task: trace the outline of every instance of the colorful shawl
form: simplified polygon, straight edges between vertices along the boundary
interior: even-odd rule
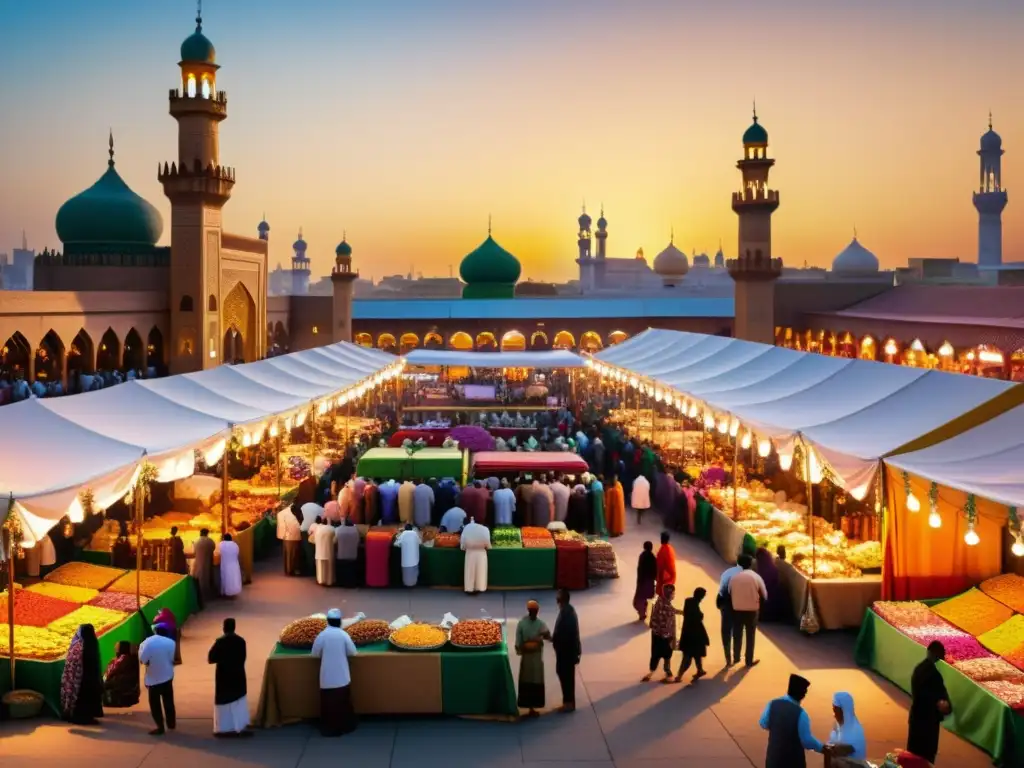
[[[61,707],[63,716],[68,719],[73,712],[79,695],[83,674],[83,645],[80,628],[73,637],[67,655],[61,681]]]

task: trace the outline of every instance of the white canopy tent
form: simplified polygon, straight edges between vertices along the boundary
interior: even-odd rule
[[[567,368],[579,368],[585,365],[584,359],[573,353],[565,350],[509,352],[477,352],[471,351],[418,349],[410,352],[404,357],[407,363],[414,366],[452,366],[476,368],[537,368],[544,369]]]
[[[727,413],[758,434],[775,440],[780,452],[792,452],[792,441],[798,436],[810,443],[842,485],[861,498],[868,490],[880,458],[994,398],[1015,385],[1009,382],[801,352],[731,338],[653,329],[598,354],[595,359],[653,384],[698,400],[717,413]]]
[[[223,366],[195,373],[143,381],[132,381],[94,392],[60,398],[25,401],[0,408],[0,433],[8,438],[0,448],[0,494],[14,498],[29,540],[39,539],[60,519],[73,511],[82,488],[91,488],[97,507],[104,508],[125,495],[143,459],[157,465],[159,481],[168,482],[194,473],[194,452],[223,442],[233,426],[261,422],[312,404],[370,379],[396,364],[397,358],[389,354],[344,343],[241,365]]]
[[[1008,506],[1024,507],[1024,406],[1018,406],[946,440],[920,450],[888,457],[884,460],[889,465],[934,482]]]

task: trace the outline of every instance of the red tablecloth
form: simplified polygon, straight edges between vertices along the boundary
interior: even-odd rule
[[[588,588],[588,550],[586,545],[577,541],[562,541],[556,540],[556,567],[555,584],[556,588],[564,588],[574,591]]]
[[[473,457],[473,473],[478,477],[493,473],[499,473],[516,471],[535,472],[562,472],[572,474],[578,474],[587,471],[588,467],[586,462],[576,454],[567,452],[512,452],[478,452]]]
[[[389,587],[389,561],[393,547],[390,538],[367,538],[365,543],[366,561],[366,587]]]
[[[398,431],[391,436],[388,441],[389,447],[400,447],[405,439],[416,440],[423,439],[429,447],[440,447],[451,431],[451,428],[439,427],[435,428],[405,428]],[[486,429],[493,437],[508,440],[514,437],[519,441],[526,440],[537,431],[532,427],[490,427]]]

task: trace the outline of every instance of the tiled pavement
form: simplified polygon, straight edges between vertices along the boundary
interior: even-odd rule
[[[312,580],[283,578],[277,559],[262,565],[254,582],[235,603],[218,603],[188,622],[183,643],[184,665],[177,668],[175,683],[179,730],[159,740],[146,735],[152,724],[144,704],[129,711],[111,710],[101,727],[71,727],[51,720],[0,724],[0,767],[53,768],[91,764],[101,768],[202,768],[206,766],[296,768],[341,764],[366,768],[468,768],[476,766],[546,768],[740,768],[763,767],[765,736],[756,723],[766,701],[784,692],[789,673],[798,670],[813,683],[806,703],[816,735],[824,740],[831,725],[830,699],[837,689],[852,692],[874,756],[879,756],[905,741],[907,697],[887,683],[856,668],[852,659],[853,635],[830,633],[807,639],[792,628],[768,627],[758,638],[759,667],[723,671],[721,652],[713,641],[708,661],[709,676],[696,685],[668,686],[640,683],[650,653],[647,629],[636,623],[631,608],[635,561],[643,538],[656,539],[658,530],[650,524],[615,541],[622,578],[573,597],[582,624],[584,655],[579,671],[578,709],[573,715],[546,714],[536,721],[503,723],[448,719],[390,719],[365,721],[354,735],[326,741],[311,726],[299,725],[258,732],[251,741],[222,741],[211,738],[213,669],[203,662],[225,616],[235,616],[248,645],[249,704],[255,710],[264,663],[281,627],[291,619],[331,607],[387,618],[410,612],[419,617],[439,617],[446,611],[469,617],[486,612],[516,620],[529,596],[541,601],[543,618],[554,621],[554,594],[490,593],[476,598],[441,590],[343,592],[318,588]],[[713,591],[723,564],[705,544],[677,536],[681,594],[701,585]],[[984,754],[944,730],[938,764],[968,768],[991,765]],[[549,704],[558,704],[558,685],[550,658],[547,667]],[[714,641],[718,613],[709,598],[705,607],[710,635]]]

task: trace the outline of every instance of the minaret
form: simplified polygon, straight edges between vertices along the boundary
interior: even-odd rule
[[[771,217],[779,204],[778,192],[768,188],[768,174],[775,161],[767,157],[768,135],[765,129],[759,124],[755,106],[752,124],[743,135],[744,157],[736,164],[743,177],[743,188],[732,196],[732,208],[739,217],[738,250],[737,258],[726,261],[728,271],[735,283],[734,302],[735,311],[734,334],[736,338],[774,345],[775,334],[774,317],[774,283],[782,273],[782,259],[772,258],[771,243]]]
[[[258,231],[258,239],[265,241],[269,241],[269,236],[270,226],[266,220],[265,212],[262,219],[258,225],[257,229]]]
[[[334,343],[343,342],[352,342],[353,337],[352,328],[352,310],[354,287],[354,283],[359,277],[358,272],[352,272],[352,250],[343,232],[343,239],[336,249],[336,263],[331,275],[333,287],[332,322],[332,339]]]
[[[196,17],[196,31],[181,44],[181,87],[170,89],[169,112],[178,122],[178,160],[160,167],[158,177],[172,206],[170,290],[171,335],[169,357],[171,373],[189,372],[217,366],[222,362],[224,331],[218,309],[223,300],[221,257],[222,208],[229,199],[235,180],[234,170],[220,165],[219,153],[219,123],[227,117],[227,100],[225,92],[216,90],[217,65],[214,46],[202,33],[201,11]]]
[[[310,265],[310,260],[306,255],[307,244],[303,237],[300,227],[297,240],[293,244],[293,256],[291,262],[291,295],[307,295],[311,270]]]
[[[604,215],[603,203],[602,205],[597,223],[597,230],[595,234],[597,241],[596,255],[593,280],[596,287],[600,289],[608,288],[606,277],[607,264],[605,262],[607,254],[607,239],[608,235],[607,228],[608,222]]]
[[[980,179],[979,190],[973,194],[973,203],[979,215],[978,254],[978,266],[998,266],[1002,264],[1002,228],[1001,215],[1008,201],[1007,192],[1001,187],[1001,157],[1004,152],[1001,145],[1001,137],[992,129],[992,117],[990,112],[988,130],[982,137],[978,153],[980,160]]]
[[[581,214],[578,219],[578,256],[577,263],[579,267],[579,279],[581,290],[585,292],[593,289],[593,272],[591,260],[592,256],[591,245],[591,228],[592,218],[587,214],[584,200]]]

